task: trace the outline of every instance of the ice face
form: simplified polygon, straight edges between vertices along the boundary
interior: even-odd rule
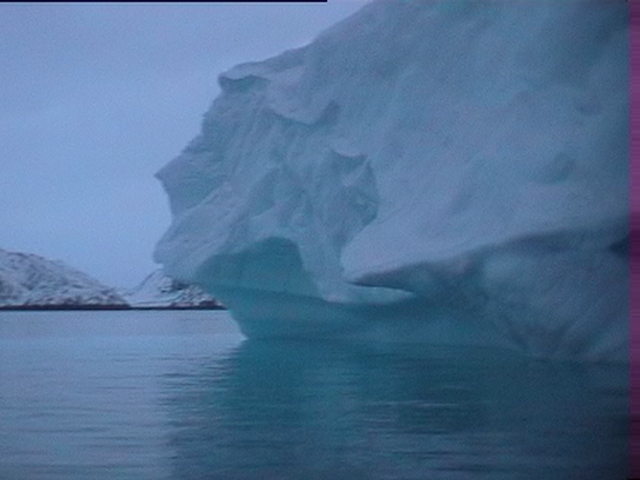
[[[222,93],[205,116],[201,132],[179,156],[158,173],[169,197],[174,221],[156,248],[156,257],[174,278],[201,285],[228,306],[247,335],[348,335],[366,338],[400,338],[431,342],[496,344],[547,357],[624,360],[627,356],[627,255],[619,248],[628,236],[628,89],[627,5],[624,1],[488,2],[450,1],[374,2],[319,36],[312,44],[262,62],[241,65],[219,76]]]

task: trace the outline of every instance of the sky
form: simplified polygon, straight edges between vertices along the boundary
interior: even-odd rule
[[[111,286],[132,287],[158,267],[152,260],[154,246],[170,223],[168,200],[154,174],[179,153],[199,131],[202,116],[218,94],[217,75],[239,63],[260,60],[308,43],[321,31],[357,11],[367,0],[331,0],[327,3],[228,3],[29,3],[0,3],[0,249],[37,254],[72,266]]]

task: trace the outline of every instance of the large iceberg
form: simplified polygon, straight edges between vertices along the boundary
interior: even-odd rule
[[[227,306],[248,336],[333,335],[453,344],[500,345],[543,357],[626,361],[628,353],[628,3],[594,0],[488,2],[469,0],[376,1],[319,36],[312,44],[264,61],[240,65],[218,77],[222,92],[205,116],[200,134],[158,174],[170,199],[173,223],[156,248],[156,258],[172,277],[202,286]]]

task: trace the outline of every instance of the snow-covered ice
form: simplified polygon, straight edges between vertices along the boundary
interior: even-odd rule
[[[172,277],[202,286],[227,306],[247,335],[346,335],[461,344],[504,345],[538,356],[603,360],[627,360],[628,259],[621,246],[628,242],[628,3],[596,0],[482,2],[472,0],[410,1],[376,1],[319,36],[312,44],[264,61],[241,65],[219,76],[222,92],[204,118],[201,133],[158,174],[170,198],[173,223],[157,246],[156,257]]]
[[[156,270],[147,276],[139,285],[132,289],[124,290],[121,293],[129,305],[136,308],[177,308],[208,307],[221,306],[215,299],[198,287],[194,285],[185,284],[167,277],[162,270]]]

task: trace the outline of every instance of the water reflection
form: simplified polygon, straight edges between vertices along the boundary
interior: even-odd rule
[[[626,468],[627,408],[626,369],[618,367],[586,366],[531,361],[496,351],[440,349],[417,352],[403,349],[387,350],[328,343],[273,342],[245,341],[231,356],[202,365],[197,372],[162,377],[171,422],[170,445],[174,452],[172,478],[182,479],[464,479],[624,479]]]

